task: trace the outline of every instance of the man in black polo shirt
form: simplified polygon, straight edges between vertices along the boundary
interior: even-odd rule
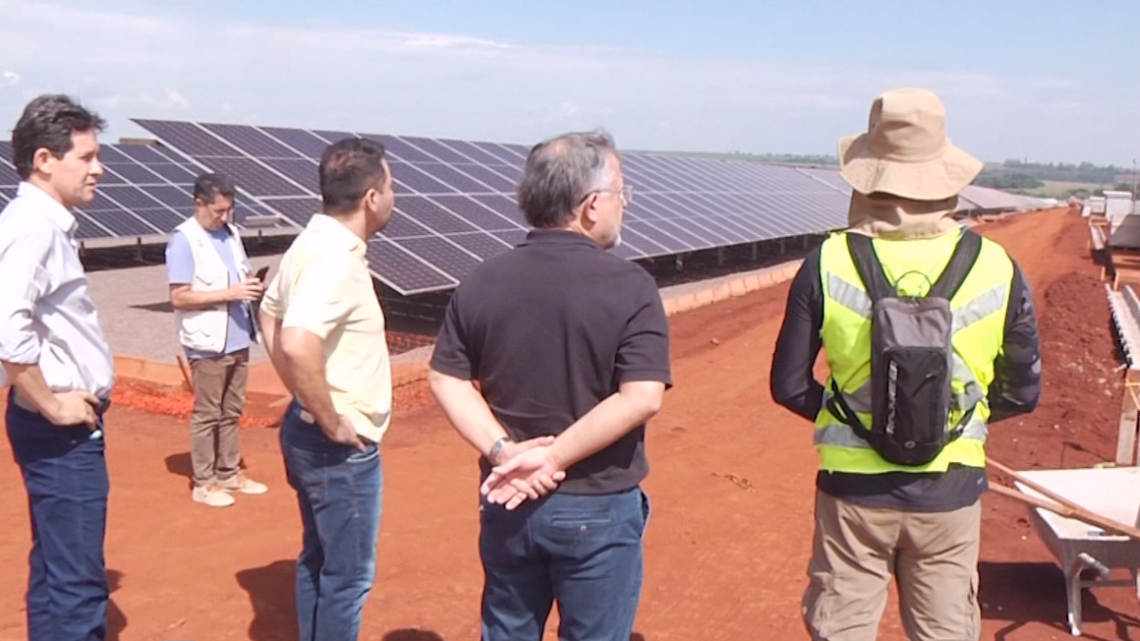
[[[483,641],[540,640],[554,600],[559,602],[561,640],[629,641],[642,582],[642,540],[650,505],[639,484],[649,472],[644,450],[645,422],[658,412],[671,381],[668,324],[654,280],[641,268],[604,251],[620,242],[622,215],[631,193],[624,186],[619,157],[609,135],[573,133],[542,142],[531,150],[518,189],[519,205],[533,229],[520,247],[481,264],[453,294],[433,357],[429,379],[433,394],[457,430],[482,456],[481,554],[485,575],[482,609]]]

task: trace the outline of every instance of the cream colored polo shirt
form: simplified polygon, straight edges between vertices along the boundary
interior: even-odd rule
[[[324,344],[326,376],[336,411],[349,418],[361,436],[379,444],[390,422],[392,398],[390,362],[385,335],[384,317],[365,262],[366,244],[337,220],[324,214],[316,214],[282,257],[278,272],[267,288],[260,308],[268,314],[282,320],[282,326],[304,329],[320,337]]]

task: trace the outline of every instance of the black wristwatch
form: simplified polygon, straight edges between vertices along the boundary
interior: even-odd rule
[[[492,464],[496,464],[496,459],[499,454],[507,443],[512,441],[509,436],[504,436],[497,440],[492,446],[487,457]]]

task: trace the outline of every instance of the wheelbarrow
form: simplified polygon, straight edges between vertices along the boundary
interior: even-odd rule
[[[989,490],[1029,504],[1029,516],[1038,534],[1059,563],[1066,577],[1068,622],[1072,636],[1081,636],[1081,594],[1083,589],[1097,587],[1131,587],[1140,595],[1140,530],[1136,526],[1140,521],[1140,467],[1120,467],[1033,470],[1017,472],[991,459],[988,463],[1013,478],[1017,490],[991,482]],[[1110,570],[1119,568],[1129,569],[1132,580],[1109,580]],[[1084,580],[1085,570],[1092,570],[1098,578]]]

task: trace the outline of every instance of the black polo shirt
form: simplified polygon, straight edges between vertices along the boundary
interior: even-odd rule
[[[585,235],[563,230],[532,230],[523,245],[479,265],[452,294],[431,362],[432,369],[459,378],[479,381],[483,395],[497,419],[516,442],[545,435],[558,435],[628,381],[659,381],[671,386],[668,324],[656,283],[642,267],[608,253]],[[559,491],[575,494],[605,494],[634,488],[648,475],[648,465],[644,450],[645,425],[640,425],[606,448],[570,467]],[[486,459],[480,460],[484,476],[490,471]]]

